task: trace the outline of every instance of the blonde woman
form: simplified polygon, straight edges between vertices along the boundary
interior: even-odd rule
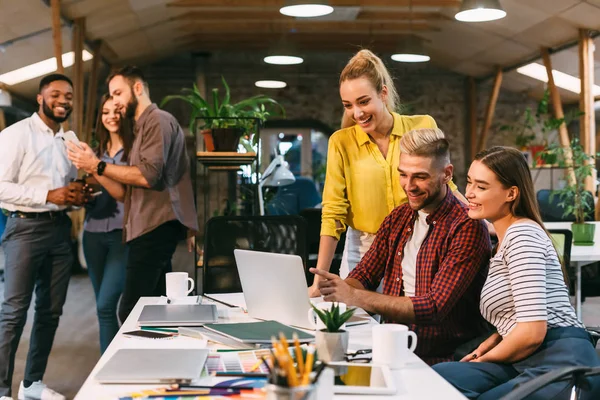
[[[340,75],[340,98],[345,109],[342,120],[342,129],[334,133],[329,141],[326,178],[323,196],[322,224],[317,269],[329,271],[336,247],[342,233],[347,230],[344,252],[339,276],[345,278],[361,259],[370,247],[383,220],[394,208],[406,202],[407,197],[402,188],[398,171],[400,138],[408,131],[421,128],[437,128],[436,122],[429,115],[404,116],[395,112],[398,106],[398,95],[390,74],[380,58],[368,50],[360,50],[348,63]],[[321,278],[316,274],[314,283],[309,289],[309,297],[321,296],[317,286]],[[460,200],[466,203],[465,198],[456,192]],[[456,191],[456,186],[450,181],[451,190]]]

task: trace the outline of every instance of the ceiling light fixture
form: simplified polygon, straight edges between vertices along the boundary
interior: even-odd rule
[[[401,51],[391,56],[392,60],[399,62],[413,63],[426,62],[430,60],[430,57],[424,49],[423,42],[422,38],[415,37],[411,37],[402,41],[399,47]]]
[[[302,57],[287,55],[272,55],[264,57],[264,62],[269,64],[282,65],[293,65],[300,64],[304,61]]]
[[[571,75],[553,69],[552,73],[555,85],[563,89],[579,94],[581,90],[581,83],[580,79]],[[548,82],[548,76],[547,71],[544,65],[537,63],[532,63],[518,68],[517,72],[521,74],[543,82]],[[593,89],[593,97],[600,96],[600,86],[594,84]]]
[[[420,37],[410,36],[410,37],[402,39],[399,44],[399,48],[401,51],[391,56],[392,60],[399,62],[415,63],[426,62],[430,60],[430,57],[424,49],[423,41]],[[409,30],[412,34],[412,0],[409,3]]]
[[[56,57],[50,58],[0,75],[0,82],[10,86],[42,76],[57,71]],[[62,55],[62,61],[65,68],[72,66],[74,63],[74,52],[69,52]],[[83,50],[82,55],[83,61],[87,61],[93,58],[92,54],[86,50]]]
[[[262,88],[266,88],[275,89],[284,88],[287,86],[286,82],[282,81],[274,80],[260,80],[255,82],[255,86]]]
[[[303,58],[297,55],[298,53],[294,45],[290,40],[287,34],[283,34],[275,44],[271,48],[268,55],[264,58],[264,62],[269,64],[284,65],[294,65],[303,63]]]
[[[455,19],[464,22],[481,22],[497,20],[505,17],[506,13],[498,0],[463,0],[459,12],[455,15]]]
[[[280,8],[280,13],[287,16],[303,18],[317,17],[327,15],[333,12],[333,7],[329,6],[327,1],[294,0],[287,0],[282,8]]]

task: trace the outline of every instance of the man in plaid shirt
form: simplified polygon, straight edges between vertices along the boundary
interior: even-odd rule
[[[428,364],[451,360],[457,347],[485,333],[488,327],[479,311],[480,293],[486,278],[491,249],[488,231],[483,221],[469,219],[466,207],[452,194],[447,185],[452,177],[453,169],[449,156],[449,143],[439,129],[419,129],[406,134],[401,138],[400,182],[408,198],[408,203],[394,209],[381,225],[372,246],[345,280],[334,274],[312,268],[311,272],[323,276],[319,288],[326,301],[342,302],[382,316],[385,322],[407,324],[418,336],[416,352]],[[374,292],[383,279],[383,294]]]

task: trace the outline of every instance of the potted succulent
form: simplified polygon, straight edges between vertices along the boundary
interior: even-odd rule
[[[560,200],[558,206],[564,209],[563,217],[574,217],[575,221],[572,225],[573,238],[576,245],[594,245],[595,224],[585,223],[586,215],[594,212],[594,201],[593,194],[584,187],[587,179],[592,176],[592,172],[595,164],[594,160],[597,156],[586,154],[578,139],[573,139],[569,147],[565,148],[557,144],[553,144],[547,147],[546,153],[554,155],[557,159],[559,166],[567,169],[567,173],[571,173],[574,178],[568,179],[566,184],[562,189],[554,191],[551,195],[551,202],[553,196],[558,196]]]
[[[339,361],[343,361],[348,347],[349,333],[341,328],[353,315],[355,309],[348,309],[342,313],[338,304],[334,302],[329,310],[318,308],[311,304],[311,306],[317,316],[325,325],[325,329],[315,331],[315,339],[316,349],[319,360],[324,362]]]
[[[275,100],[264,95],[257,95],[240,101],[236,103],[231,103],[230,88],[222,76],[222,82],[224,89],[224,96],[220,97],[218,88],[211,89],[212,97],[209,101],[202,96],[196,84],[191,88],[183,88],[180,95],[168,95],[161,101],[161,107],[170,101],[176,99],[184,101],[191,105],[192,111],[190,118],[189,128],[192,135],[196,134],[199,119],[205,119],[201,127],[205,142],[208,151],[237,151],[239,140],[244,135],[250,136],[257,120],[263,123],[271,114],[272,106],[285,117],[285,112],[282,106]]]

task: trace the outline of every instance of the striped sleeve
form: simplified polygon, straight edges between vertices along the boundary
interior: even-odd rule
[[[546,299],[546,248],[544,240],[540,240],[538,229],[525,225],[509,230],[505,238],[507,242],[504,256],[508,271],[510,284],[514,302],[517,322],[546,321],[548,317]]]

